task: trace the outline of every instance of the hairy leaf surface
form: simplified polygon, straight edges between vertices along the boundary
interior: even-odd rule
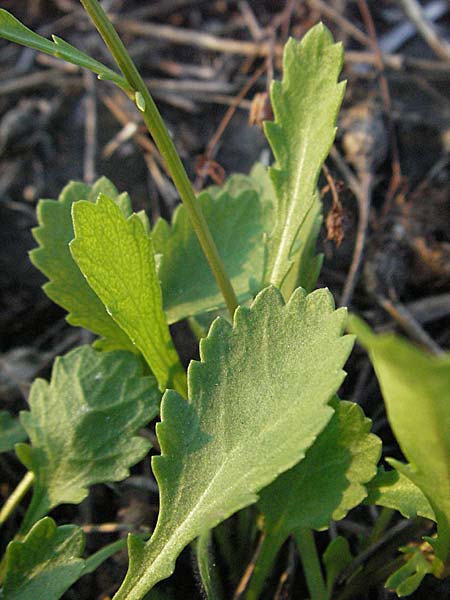
[[[0,413],[0,452],[6,452],[14,449],[16,443],[25,441],[27,439],[27,435],[18,418],[14,418],[8,411],[1,410]]]
[[[161,256],[158,272],[163,292],[164,307],[170,323],[224,306],[223,298],[195,234],[183,205],[175,210],[171,226],[163,219],[159,219],[154,228],[152,235],[155,252]],[[261,289],[262,282],[264,253],[262,205],[255,191],[250,186],[251,182],[247,177],[244,190],[232,197],[226,190],[214,195],[206,191],[199,195],[198,201],[238,298],[241,302],[251,297],[251,291]]]
[[[173,345],[162,304],[162,294],[156,270],[152,240],[139,216],[134,214],[127,219],[113,200],[104,194],[100,194],[95,204],[84,201],[77,202],[73,207],[75,238],[70,244],[72,255],[91,287],[104,304],[108,313],[128,336],[143,355],[158,381],[161,390],[172,387],[185,394],[186,390],[185,374]]]
[[[6,10],[0,8],[0,37],[10,41],[39,51],[64,60],[75,65],[86,68],[98,75],[99,79],[108,80],[113,82],[126,91],[130,91],[131,88],[124,78],[117,73],[78,49],[56,36],[52,36],[53,42],[35,33],[24,25]]]
[[[320,170],[332,144],[335,136],[337,114],[341,104],[345,87],[344,83],[337,83],[343,60],[342,44],[334,44],[330,32],[320,23],[310,30],[299,43],[291,38],[285,46],[283,61],[283,81],[272,83],[271,98],[275,121],[265,123],[265,132],[275,157],[276,162],[270,173],[276,197],[275,224],[268,243],[268,259],[265,276],[266,281],[278,286],[282,285],[290,269],[295,264],[297,252],[303,252],[305,260],[312,261],[311,265],[302,265],[301,269],[312,275],[317,269],[310,242],[317,226],[317,182]]]
[[[22,532],[26,531],[52,508],[63,503],[79,503],[87,496],[89,486],[95,483],[118,481],[128,477],[130,467],[143,458],[148,451],[150,442],[136,435],[139,429],[157,415],[159,394],[154,377],[143,377],[141,361],[134,355],[124,351],[98,352],[87,346],[82,346],[55,360],[50,384],[39,378],[32,385],[29,398],[30,412],[21,412],[21,421],[31,441],[31,446],[23,444],[16,446],[17,454],[26,467],[35,474],[35,482],[32,500],[23,523]]]
[[[393,459],[387,461],[397,470],[412,481],[423,493],[429,502],[436,518],[438,537],[430,541],[436,551],[435,571],[438,575],[444,564],[450,557],[450,354],[437,357],[425,353],[406,341],[392,334],[376,335],[360,320],[353,316],[350,329],[358,335],[359,341],[367,348],[378,378],[386,405],[387,415],[392,429],[409,464],[405,464]]]
[[[5,558],[5,572],[3,593],[1,597],[5,600],[58,600],[64,593],[80,576],[84,568],[84,560],[79,558],[84,548],[84,535],[82,529],[74,525],[65,525],[58,528],[52,518],[46,517],[35,524],[23,540],[10,542],[7,548]]]
[[[339,520],[345,517],[349,510],[358,505],[367,495],[365,484],[375,476],[376,468],[381,452],[381,440],[370,433],[371,421],[366,418],[358,405],[336,399],[333,404],[336,410],[330,422],[307,453],[305,459],[281,475],[269,486],[261,491],[258,505],[263,515],[265,536],[248,593],[248,600],[258,598],[261,592],[265,577],[269,572],[280,548],[291,533],[298,529],[323,529],[328,527],[331,520]]]
[[[33,263],[50,281],[44,285],[44,290],[50,299],[68,311],[67,321],[72,325],[86,328],[104,338],[100,344],[103,349],[125,349],[138,352],[127,335],[115,322],[107,312],[104,305],[91,288],[72,257],[68,246],[74,237],[74,233],[71,214],[73,203],[79,200],[86,200],[94,202],[100,193],[104,193],[113,198],[127,218],[131,213],[131,206],[128,194],[120,194],[111,182],[103,177],[91,187],[79,182],[71,182],[63,190],[57,200],[39,200],[37,212],[39,226],[33,229],[33,234],[40,246],[30,252],[30,257]]]
[[[153,467],[160,489],[160,511],[157,526],[150,541],[145,545],[132,536],[129,543],[130,565],[128,574],[115,600],[140,599],[153,585],[173,572],[176,557],[188,543],[238,510],[256,501],[258,491],[282,472],[298,462],[331,418],[333,410],[328,403],[344,377],[343,366],[353,343],[352,338],[340,336],[346,313],[340,309],[335,312],[331,294],[326,290],[319,290],[307,296],[300,288],[285,306],[279,291],[268,287],[258,295],[250,309],[241,307],[236,311],[233,328],[225,319],[217,319],[200,345],[201,362],[191,362],[188,373],[189,401],[168,390],[162,399],[161,422],[156,427],[162,455],[153,459]]]

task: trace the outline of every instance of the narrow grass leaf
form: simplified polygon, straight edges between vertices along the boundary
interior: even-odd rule
[[[345,83],[337,83],[343,60],[342,44],[334,44],[331,34],[322,24],[318,24],[305,35],[301,42],[290,39],[285,47],[283,59],[283,80],[271,83],[271,98],[275,121],[265,122],[265,132],[275,157],[275,164],[269,171],[276,197],[275,224],[268,241],[268,258],[265,275],[265,280],[278,286],[282,285],[291,268],[295,266],[297,253],[302,252],[305,260],[313,261],[313,265],[302,265],[301,269],[311,276],[317,269],[316,259],[312,252],[312,240],[316,234],[319,216],[317,202],[317,182],[320,170],[335,137],[337,115],[343,98]]]
[[[156,270],[152,240],[139,216],[134,214],[127,219],[113,200],[105,194],[100,194],[95,204],[83,200],[73,205],[73,216],[75,239],[69,244],[72,255],[91,287],[104,304],[107,312],[143,355],[155,376],[162,391],[168,387],[174,387],[182,394],[186,393],[185,373],[173,344],[163,309],[161,289]]]
[[[4,9],[0,9],[0,37],[10,41],[36,50],[55,57],[60,58],[68,62],[87,69],[97,74],[100,79],[112,81],[128,93],[131,89],[129,85],[124,78],[117,73],[58,37],[53,35],[53,42],[35,33],[24,25],[10,13]]]
[[[119,481],[128,477],[130,467],[142,459],[149,450],[150,444],[147,440],[137,435],[137,431],[157,415],[160,395],[154,377],[143,377],[141,361],[134,355],[125,351],[99,352],[88,346],[82,346],[55,360],[50,383],[38,378],[33,384],[29,395],[30,412],[21,412],[21,421],[30,438],[31,446],[21,444],[16,446],[16,451],[21,461],[35,476],[33,496],[22,526],[23,533],[52,508],[63,503],[79,503],[87,496],[88,487],[96,483]]]
[[[84,548],[84,535],[82,529],[74,525],[66,525],[58,527],[51,518],[45,517],[34,525],[34,526],[22,541],[11,541],[7,547],[5,558],[5,571],[3,591],[2,597],[6,600],[58,600],[80,577],[84,568],[84,561],[80,556]]]
[[[240,509],[255,502],[259,490],[270,483],[275,477],[298,462],[330,420],[334,411],[328,403],[344,378],[343,366],[354,341],[341,335],[346,316],[345,310],[334,310],[332,297],[326,289],[307,295],[299,288],[286,306],[278,290],[270,287],[260,292],[250,308],[241,307],[236,311],[233,328],[226,320],[218,318],[213,324],[208,335],[200,344],[201,362],[191,362],[188,372],[188,402],[171,390],[164,394],[157,433],[162,455],[153,459],[153,467],[160,489],[160,511],[157,526],[150,541],[146,545],[131,535],[129,545],[130,564],[128,575],[114,599],[138,600],[159,581],[172,574],[177,556],[187,544]]]

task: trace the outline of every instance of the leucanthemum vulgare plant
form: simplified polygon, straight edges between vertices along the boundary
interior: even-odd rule
[[[39,379],[32,385],[28,409],[16,420],[4,411],[1,415],[0,450],[14,450],[28,472],[0,511],[0,524],[5,521],[31,487],[33,493],[16,538],[8,544],[1,566],[1,597],[5,600],[57,600],[79,578],[92,571],[125,544],[122,539],[85,558],[83,531],[76,525],[57,525],[48,515],[58,504],[82,502],[93,483],[121,481],[150,450],[150,442],[138,431],[159,416],[156,433],[161,453],[151,460],[161,499],[158,520],[150,539],[132,533],[128,540],[129,570],[114,600],[135,600],[164,597],[158,582],[171,576],[181,550],[192,543],[204,592],[209,600],[224,599],[227,586],[212,554],[219,549],[231,573],[234,552],[226,552],[226,519],[240,511],[246,524],[238,541],[244,547],[260,539],[251,574],[241,595],[248,600],[267,597],[278,552],[289,537],[295,543],[312,600],[356,598],[372,583],[383,581],[400,596],[412,593],[427,573],[445,578],[449,567],[450,529],[450,356],[431,357],[393,336],[376,336],[355,317],[349,327],[370,353],[381,384],[391,425],[408,464],[390,460],[388,468],[378,467],[382,445],[360,407],[337,396],[355,336],[345,333],[346,311],[335,307],[329,290],[315,288],[322,261],[315,248],[322,217],[317,185],[319,173],[332,143],[346,83],[338,82],[344,53],[323,25],[317,25],[300,41],[290,39],[284,49],[282,81],[272,82],[271,99],[275,119],[265,123],[265,133],[275,160],[270,168],[257,164],[248,176],[236,175],[196,196],[155,104],[117,34],[96,0],[81,0],[121,71],[113,71],[59,38],[48,40],[32,32],[4,10],[0,11],[0,36],[79,65],[118,86],[133,100],[160,151],[182,200],[170,223],[162,219],[151,225],[144,213],[133,213],[129,196],[103,177],[92,186],[71,181],[56,200],[40,200],[32,261],[49,279],[44,288],[49,297],[66,310],[68,323],[88,329],[98,336],[92,346],[82,346],[55,360],[50,383]],[[345,537],[335,537],[320,558],[313,531],[325,530],[361,503],[383,506],[369,541],[352,549]],[[420,516],[438,524],[424,543],[405,546],[388,561],[381,546],[377,564],[370,560],[393,509],[411,519]],[[169,325],[191,317],[203,318],[221,309],[229,313],[214,320],[200,343],[200,360],[191,362],[186,374],[171,337]]]

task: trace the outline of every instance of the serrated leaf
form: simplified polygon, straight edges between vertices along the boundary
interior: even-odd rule
[[[368,495],[364,502],[366,504],[373,504],[397,510],[406,518],[413,518],[417,516],[421,516],[435,521],[436,519],[433,511],[428,501],[420,489],[407,477],[394,469],[386,472],[381,466],[376,477],[368,483],[367,487],[368,491]]]
[[[341,536],[338,536],[330,542],[323,555],[323,560],[326,572],[327,599],[332,600],[333,587],[338,577],[348,565],[350,565],[353,559],[350,549],[349,543],[347,539]]]
[[[188,543],[235,512],[257,500],[257,492],[279,474],[299,461],[331,418],[334,410],[327,404],[345,376],[342,367],[354,341],[341,335],[346,313],[340,309],[335,312],[331,294],[326,290],[319,290],[307,296],[300,288],[285,306],[278,289],[268,288],[260,293],[250,308],[241,307],[236,311],[233,328],[225,319],[217,319],[200,345],[201,362],[191,362],[188,372],[189,402],[169,390],[162,398],[161,421],[156,427],[162,455],[153,459],[153,469],[160,488],[160,510],[158,522],[151,540],[145,545],[131,536],[129,544],[130,565],[128,574],[114,600],[138,600],[155,584],[172,573],[176,557]]]
[[[265,122],[265,133],[275,157],[276,164],[269,170],[276,196],[275,225],[268,242],[268,259],[265,275],[265,280],[278,286],[282,285],[295,262],[297,253],[307,244],[316,225],[317,198],[316,189],[319,172],[335,137],[337,114],[341,104],[345,87],[344,83],[337,83],[343,60],[342,44],[334,44],[330,33],[322,24],[318,24],[305,35],[301,42],[290,39],[285,47],[283,59],[283,81],[273,82],[271,88],[271,98],[275,121]],[[302,265],[306,273],[314,271],[317,267]],[[308,249],[304,256],[315,261]],[[314,214],[307,220],[311,210]]]
[[[126,80],[117,73],[58,37],[53,35],[53,42],[37,34],[28,28],[6,10],[0,8],[0,37],[10,41],[39,51],[52,56],[63,59],[68,62],[87,69],[97,74],[100,79],[112,81],[126,92],[132,91]]]
[[[408,464],[391,459],[387,461],[403,475],[410,479],[423,493],[429,502],[437,521],[438,537],[431,541],[436,553],[435,572],[438,576],[444,565],[450,558],[450,354],[439,356],[429,355],[394,334],[375,335],[364,322],[352,316],[351,330],[358,335],[358,339],[368,351],[380,384],[386,407],[389,422]]]
[[[33,496],[22,526],[22,532],[26,532],[38,519],[47,514],[50,509],[62,503],[79,503],[87,496],[88,487],[96,483],[118,481],[128,477],[130,467],[143,458],[150,448],[150,442],[136,435],[138,430],[155,417],[158,411],[159,394],[154,377],[142,377],[142,364],[135,355],[124,351],[98,352],[87,346],[82,346],[55,360],[50,384],[39,378],[32,385],[29,398],[30,412],[21,412],[21,421],[30,438],[31,446],[23,444],[15,446],[18,457],[35,476]]]
[[[14,418],[8,411],[1,410],[0,413],[0,452],[6,452],[14,449],[15,444],[27,440],[27,435],[18,418]]]
[[[4,600],[58,600],[64,593],[80,576],[84,568],[84,560],[79,558],[84,548],[84,535],[82,529],[74,525],[65,525],[58,528],[52,518],[46,517],[36,523],[23,540],[10,542],[7,548],[5,558],[5,572],[3,594]]]
[[[360,407],[353,403],[335,400],[333,404],[336,411],[327,426],[307,453],[305,459],[288,471],[279,476],[270,486],[262,490],[258,505],[264,518],[264,527],[265,537],[257,560],[248,595],[249,600],[259,597],[265,577],[269,572],[279,550],[290,534],[299,529],[323,529],[328,527],[331,520],[339,520],[345,517],[349,510],[358,505],[367,495],[365,484],[375,476],[376,468],[381,452],[381,440],[370,433],[371,421],[365,417]]]
[[[84,201],[76,202],[72,208],[75,238],[70,244],[71,253],[90,286],[101,300],[110,316],[128,336],[143,355],[155,376],[162,391],[168,387],[173,387],[182,393],[186,394],[186,377],[173,344],[162,305],[162,294],[156,270],[152,240],[138,215],[134,214],[126,219],[119,207],[106,194],[100,194],[95,204]]]
[[[79,200],[88,200],[94,203],[99,193],[104,193],[112,197],[127,217],[132,213],[128,194],[118,194],[117,190],[109,180],[103,177],[91,187],[79,182],[71,182],[63,190],[57,200],[40,200],[37,209],[39,226],[33,229],[33,235],[40,246],[29,253],[33,263],[49,280],[43,288],[49,298],[68,311],[67,321],[72,325],[86,328],[105,338],[101,342],[102,349],[108,350],[117,349],[124,349],[137,352],[136,348],[128,337],[109,315],[101,301],[90,287],[71,255],[69,245],[74,236],[71,212],[73,203]]]
[[[158,272],[163,292],[164,307],[170,324],[192,316],[224,306],[223,298],[192,227],[184,206],[180,205],[175,211],[171,226],[163,219],[158,219],[152,234],[155,252],[161,256]],[[201,208],[240,303],[251,297],[252,291],[261,289],[263,272],[264,251],[262,206],[255,191],[249,187],[251,182],[247,179],[247,185],[244,190],[233,196],[226,191],[210,193],[206,191],[199,195],[198,202]]]

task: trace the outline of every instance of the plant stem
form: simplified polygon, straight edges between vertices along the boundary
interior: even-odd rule
[[[128,83],[136,92],[134,100],[138,108],[142,113],[144,121],[158,148],[165,162],[187,212],[188,216],[219,287],[225,300],[229,313],[233,317],[238,301],[204,217],[196,200],[195,193],[182,163],[161,116],[144,82],[119,36],[97,0],[79,0],[93,22],[106,44]]]
[[[294,536],[299,552],[304,571],[305,576],[311,597],[311,600],[327,600],[328,597],[315,542],[313,533],[311,529],[301,528],[295,531]]]
[[[20,502],[31,486],[34,480],[34,474],[30,471],[28,471],[12,493],[8,498],[4,504],[0,511],[0,527],[5,522],[15,509]]]
[[[383,507],[374,525],[368,540],[367,547],[377,542],[386,529],[390,522],[395,511],[392,509],[385,507]]]

